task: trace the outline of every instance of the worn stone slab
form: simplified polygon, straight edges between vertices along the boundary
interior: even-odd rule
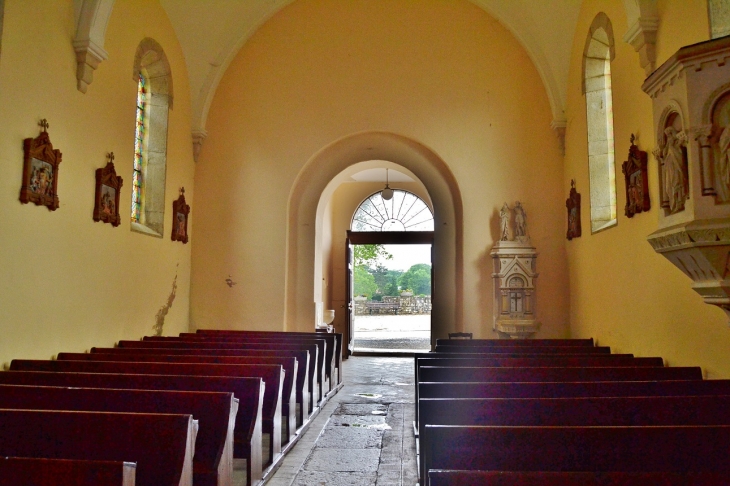
[[[315,447],[320,448],[355,449],[365,449],[376,448],[380,449],[383,435],[381,430],[365,428],[366,427],[328,427],[317,441]]]
[[[306,462],[303,469],[307,471],[334,472],[376,472],[378,468],[380,453],[380,449],[335,449],[315,448]]]
[[[375,473],[370,472],[366,473],[356,472],[329,472],[325,473],[321,472],[306,471],[302,471],[295,478],[291,486],[313,486],[317,485],[336,486],[375,486],[377,477]]]
[[[381,415],[379,414],[374,414],[371,412],[387,412],[388,408],[386,405],[377,403],[369,404],[340,403],[340,405],[333,415]]]
[[[370,425],[378,425],[386,423],[386,417],[381,415],[333,415],[328,424],[327,428],[334,426],[347,427],[362,427]]]

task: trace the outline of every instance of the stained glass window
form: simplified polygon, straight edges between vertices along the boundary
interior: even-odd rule
[[[136,112],[135,146],[134,157],[131,215],[131,221],[139,223],[141,215],[142,194],[143,176],[142,172],[144,159],[145,145],[145,137],[147,125],[147,79],[140,73],[138,84]]]
[[[401,190],[394,190],[393,197],[389,200],[383,200],[380,191],[370,196],[360,204],[353,217],[351,227],[353,231],[373,232],[378,231],[434,231],[434,221],[432,212],[422,199],[412,193]]]

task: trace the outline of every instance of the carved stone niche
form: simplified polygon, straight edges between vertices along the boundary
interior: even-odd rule
[[[522,338],[529,338],[539,330],[541,324],[536,319],[536,294],[535,281],[538,276],[536,270],[537,251],[530,243],[515,241],[498,241],[490,252],[493,259],[494,305],[493,330],[498,333],[501,338],[517,339]]]
[[[730,276],[728,264],[730,253],[730,63],[730,36],[681,48],[646,80],[642,89],[652,97],[657,147],[653,152],[658,161],[660,189],[659,229],[647,237],[655,251],[667,258],[693,281],[693,288],[702,296],[706,303],[719,306],[730,316]]]

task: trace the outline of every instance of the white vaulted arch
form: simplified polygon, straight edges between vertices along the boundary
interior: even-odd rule
[[[310,331],[316,323],[316,298],[318,290],[314,285],[316,268],[315,261],[318,215],[323,206],[323,200],[334,190],[330,182],[355,164],[370,160],[386,160],[404,168],[424,184],[433,205],[434,217],[434,293],[439,296],[438,305],[433,305],[432,332],[434,337],[445,337],[449,331],[463,330],[463,209],[460,191],[455,178],[446,164],[438,155],[414,140],[388,132],[362,132],[345,137],[330,144],[313,155],[299,174],[291,190],[288,205],[288,221],[284,327],[288,330]]]
[[[113,8],[114,0],[82,0],[83,2],[78,13],[77,28],[73,44],[77,59],[77,89],[85,94],[93,79],[93,73],[100,63],[108,58],[108,54],[104,48],[107,25]]]

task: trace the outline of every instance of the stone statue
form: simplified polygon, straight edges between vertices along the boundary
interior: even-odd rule
[[[730,125],[727,125],[722,132],[719,138],[718,146],[720,154],[719,160],[716,163],[716,188],[719,198],[724,201],[730,200]]]
[[[669,202],[670,213],[673,214],[683,210],[687,196],[685,188],[684,158],[681,146],[681,140],[675,127],[668,126],[664,132],[666,137],[664,146],[662,149],[662,155],[664,166],[664,189],[665,195]]]
[[[514,209],[515,219],[515,239],[520,242],[529,242],[529,237],[527,231],[526,214],[524,210],[519,201],[517,201]]]
[[[500,211],[500,222],[501,232],[500,241],[509,241],[509,226],[511,210],[505,201],[504,205]]]

